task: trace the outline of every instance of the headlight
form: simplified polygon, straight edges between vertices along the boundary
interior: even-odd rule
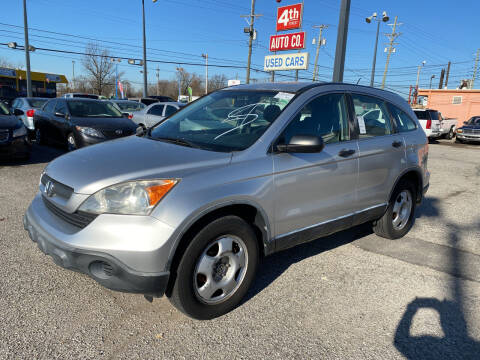
[[[463,129],[457,129],[457,133],[463,133]]]
[[[14,129],[13,132],[13,136],[14,138],[17,137],[25,136],[27,133],[27,131],[25,127],[22,122],[22,124],[19,127]]]
[[[88,127],[86,127],[76,126],[76,128],[79,132],[83,134],[91,137],[104,138],[104,135],[99,131],[95,129]]]
[[[175,179],[167,179],[165,180],[156,180],[136,181],[128,182],[112,186],[101,190],[92,195],[80,206],[79,210],[86,212],[98,214],[106,213],[117,214],[142,215],[148,215],[157,204],[176,184],[179,181]]]

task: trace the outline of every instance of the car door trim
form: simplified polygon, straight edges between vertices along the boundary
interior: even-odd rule
[[[275,252],[287,249],[303,243],[309,242],[317,239],[352,227],[366,222],[380,218],[386,211],[388,203],[382,203],[329,220],[318,223],[277,236],[273,241],[275,245]]]

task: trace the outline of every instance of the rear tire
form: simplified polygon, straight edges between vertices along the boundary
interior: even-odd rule
[[[454,128],[452,127],[446,136],[446,139],[451,140],[455,137],[455,135]]]
[[[373,230],[378,236],[390,239],[397,239],[406,235],[413,225],[416,200],[416,193],[415,186],[409,181],[401,180],[395,189],[392,195],[387,209],[384,215],[378,220],[373,223]]]
[[[259,252],[256,236],[251,226],[242,219],[236,216],[225,216],[211,222],[198,232],[192,240],[183,254],[177,269],[176,277],[169,300],[176,308],[188,316],[201,320],[212,319],[227,313],[238,305],[247,292],[255,276],[258,264]]]

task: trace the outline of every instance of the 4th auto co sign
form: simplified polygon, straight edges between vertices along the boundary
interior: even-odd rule
[[[295,53],[276,55],[266,55],[264,62],[264,71],[293,70],[304,70],[308,68],[308,52]],[[277,8],[277,13],[276,32],[301,28],[303,13],[303,4],[300,3]],[[270,40],[270,51],[273,52],[289,50],[299,50],[305,48],[305,44],[306,32],[301,32],[271,35]]]

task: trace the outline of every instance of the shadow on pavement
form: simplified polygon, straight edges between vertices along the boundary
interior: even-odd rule
[[[33,144],[30,158],[27,160],[20,160],[14,159],[6,160],[8,159],[0,160],[0,166],[21,166],[34,164],[47,163],[51,161],[57,157],[63,155],[66,151],[60,148]]]
[[[373,233],[371,225],[367,223],[344,231],[303,244],[274,254],[262,259],[256,278],[243,302],[248,301],[266,288],[293,264],[308,258],[352,242],[358,239],[369,235]]]
[[[444,299],[443,301],[435,298],[417,298],[408,304],[402,318],[398,324],[394,338],[394,346],[408,359],[480,359],[480,342],[469,336],[466,318],[464,299],[464,292],[462,286],[461,278],[457,276],[452,276],[451,285],[451,300]],[[449,253],[451,273],[461,274],[464,263],[464,252],[460,251],[457,247],[460,240],[459,236],[464,232],[475,232],[480,233],[480,223],[470,226],[460,226],[442,218],[437,207],[437,199],[427,198],[418,216],[434,216],[445,221],[449,231]],[[438,313],[444,336],[440,337],[431,335],[412,336],[410,332],[414,317],[420,309],[432,309]]]

